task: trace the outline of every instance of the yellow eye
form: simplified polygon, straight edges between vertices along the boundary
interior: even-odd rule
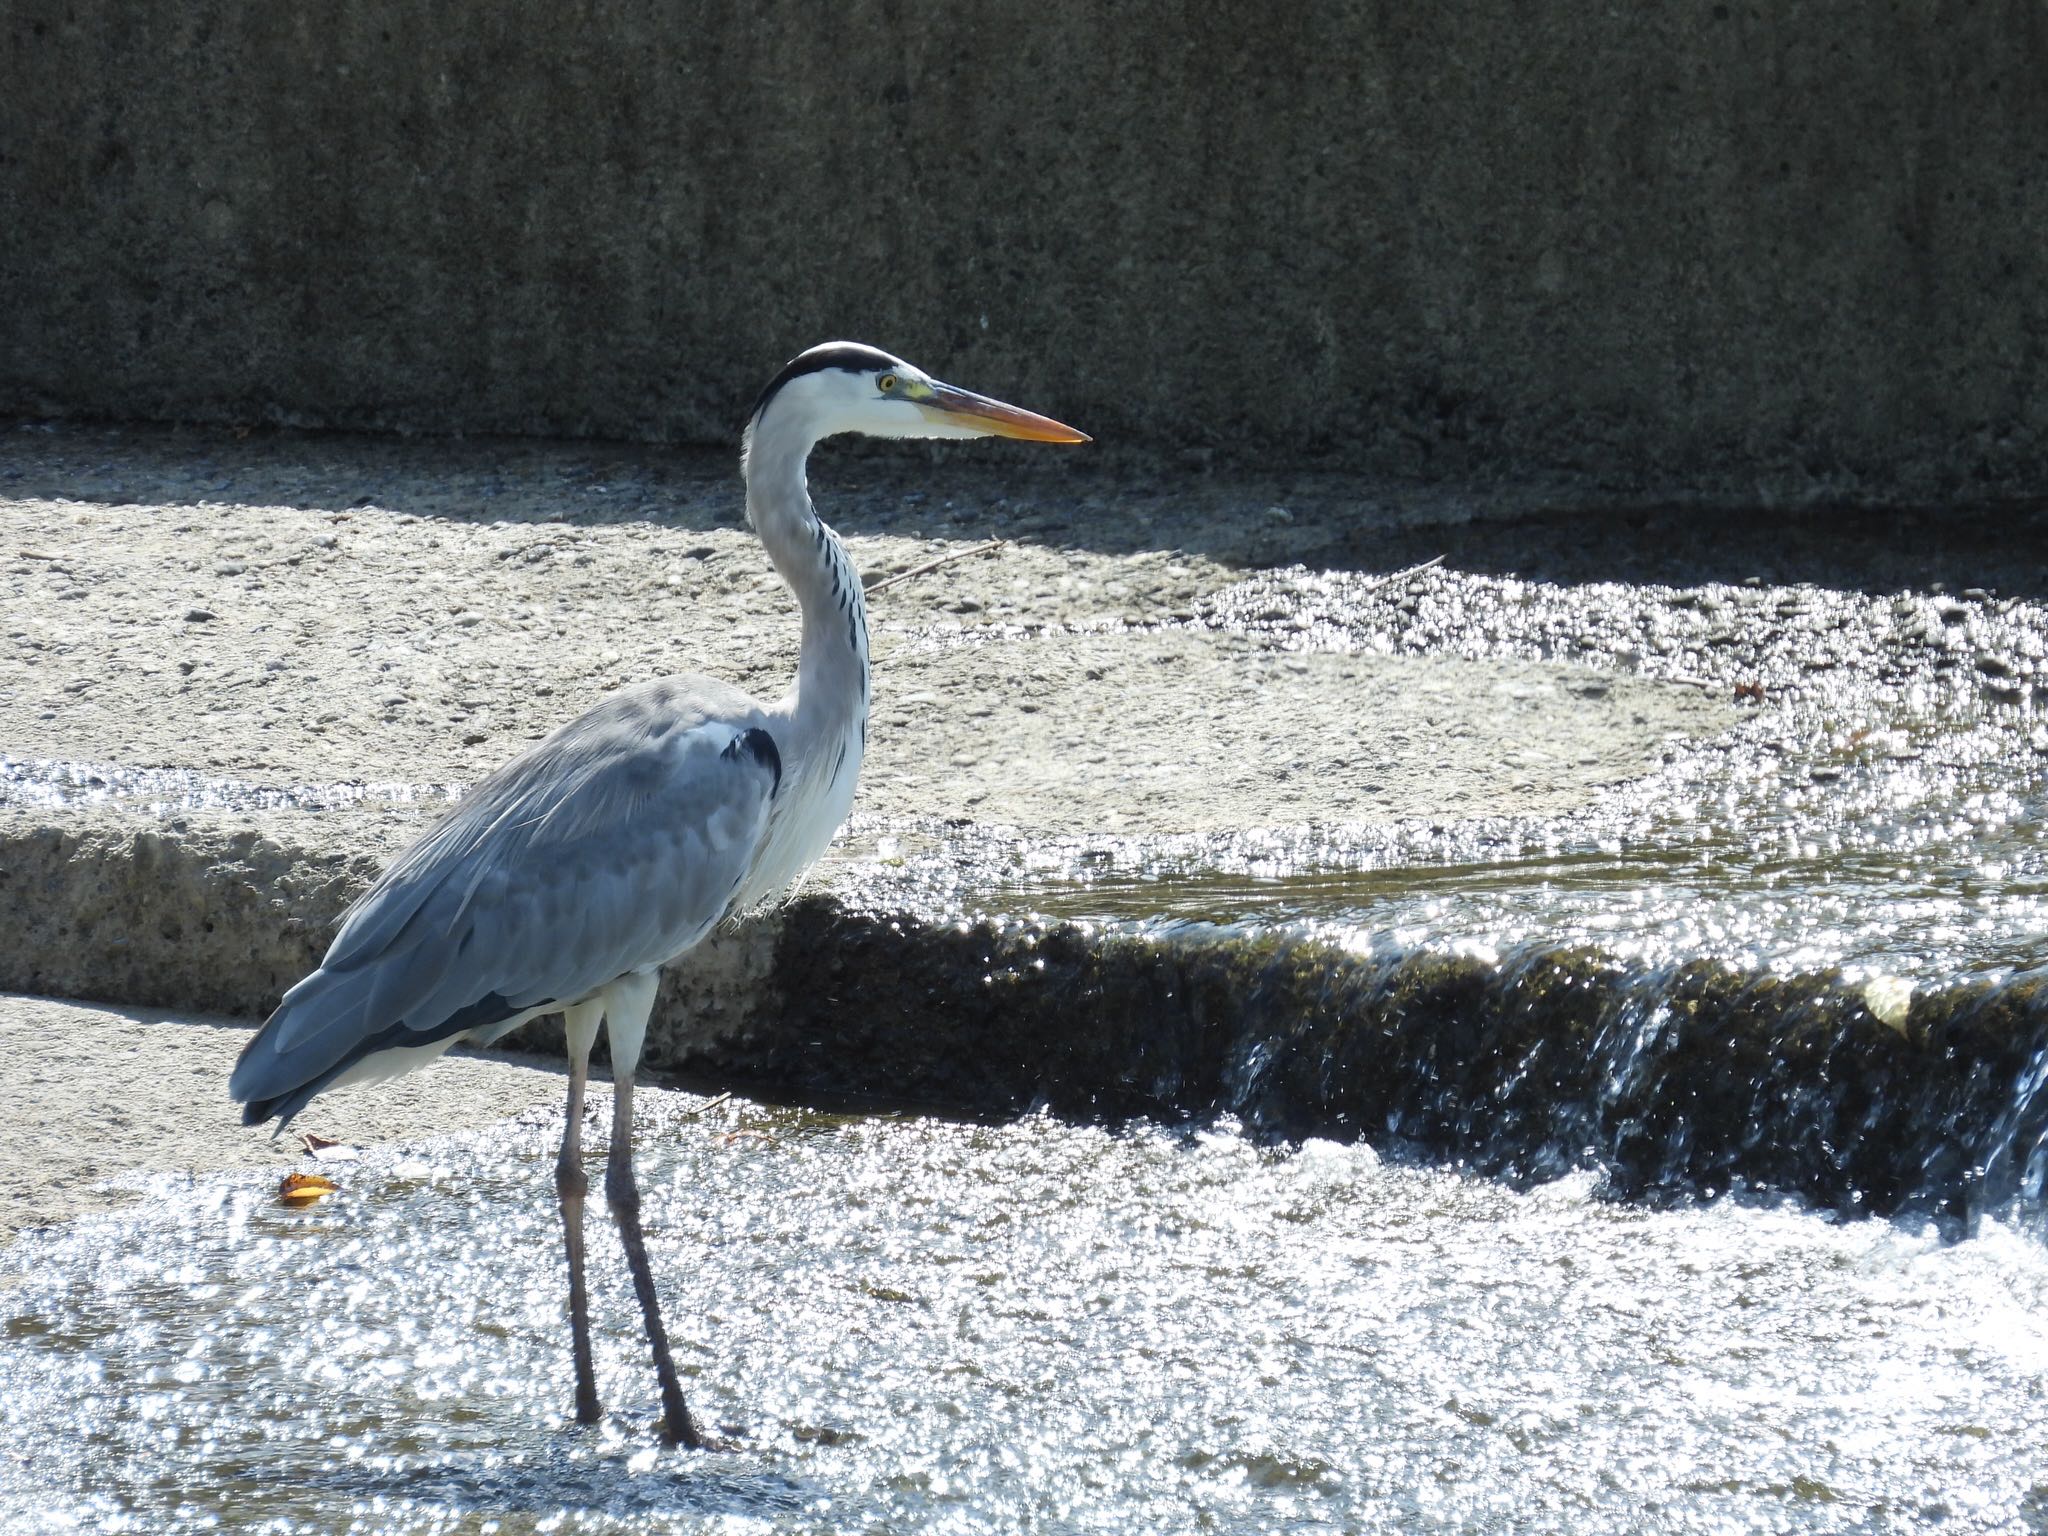
[[[898,381],[896,376],[892,374],[884,374],[878,381],[878,386],[881,391],[886,392],[892,391],[896,386]]]

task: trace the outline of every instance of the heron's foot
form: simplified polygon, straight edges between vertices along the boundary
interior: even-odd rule
[[[593,1391],[587,1395],[579,1391],[575,1408],[575,1422],[580,1426],[587,1426],[599,1423],[603,1417],[601,1406]]]
[[[686,1413],[685,1421],[691,1431],[688,1438],[671,1436],[666,1418],[661,1425],[661,1437],[665,1445],[709,1453],[735,1453],[745,1449],[746,1437],[738,1428],[729,1425],[720,1427],[721,1433],[707,1434],[698,1431]]]
[[[665,1445],[695,1450],[724,1449],[721,1445],[714,1444],[701,1435],[687,1409],[678,1396],[673,1402],[665,1403],[664,1414],[659,1427],[660,1436]]]

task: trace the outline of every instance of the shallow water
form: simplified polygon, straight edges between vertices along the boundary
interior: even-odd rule
[[[1928,982],[2032,968],[2048,948],[2048,729],[2040,715],[2048,664],[2048,606],[1981,593],[1877,596],[1812,587],[1563,585],[1434,569],[1398,578],[1295,569],[1262,571],[1208,599],[1189,626],[1250,635],[1285,649],[1535,660],[1583,665],[1588,689],[1609,669],[1677,683],[1754,704],[1722,738],[1672,745],[1664,765],[1569,817],[1262,829],[1208,838],[1025,837],[991,829],[856,828],[884,860],[867,878],[878,901],[1116,921],[1154,918],[1304,926],[1320,932],[1503,950],[1521,942],[1591,943],[1654,965],[1704,956],[1786,971],[1828,968]]]
[[[228,776],[177,768],[138,768],[117,764],[0,756],[0,806],[21,806],[44,811],[119,804],[166,816],[197,810],[248,812],[271,810],[335,810],[367,802],[402,804],[421,802],[438,811],[460,797],[454,786],[374,783],[263,785]]]
[[[867,903],[942,917],[969,912],[1029,913],[1102,922],[1188,921],[1295,926],[1324,936],[1382,935],[1406,946],[1589,942],[1653,964],[1703,955],[1787,971],[1841,966],[1854,977],[1883,974],[1926,980],[1997,974],[2036,966],[2048,944],[2048,800],[2034,749],[2006,723],[1973,716],[1872,733],[1851,731],[1800,744],[1734,742],[1682,758],[1578,815],[1549,821],[1490,817],[1457,823],[1255,829],[1240,833],[1183,837],[1051,836],[992,827],[956,828],[857,815],[836,860],[840,886]],[[50,810],[121,802],[168,816],[191,810],[332,810],[367,802],[452,804],[453,787],[342,783],[270,787],[186,771],[0,758],[0,802]]]
[[[161,1186],[139,1217],[88,1221],[23,1239],[0,1260],[0,1525],[9,1530],[556,1531],[2028,1531],[2047,1524],[2048,1248],[1995,1226],[1955,1246],[1903,1227],[1731,1204],[1653,1213],[1600,1201],[1586,1178],[1518,1193],[1446,1172],[1384,1166],[1362,1147],[1259,1148],[1234,1135],[1113,1134],[1036,1119],[997,1128],[895,1118],[840,1119],[731,1102],[641,1126],[651,1245],[694,1410],[738,1445],[706,1456],[661,1450],[624,1268],[601,1216],[592,1229],[600,1389],[615,1415],[596,1433],[566,1429],[567,1358],[546,1126],[344,1165],[344,1193],[308,1213],[281,1210],[252,1178]]]
[[[1035,912],[1057,917],[1301,925],[1323,933],[1502,949],[1524,942],[1594,943],[1651,965],[1705,956],[1780,970],[1843,969],[1928,983],[2032,968],[2048,947],[2048,720],[2048,605],[1983,592],[1870,594],[1813,587],[1540,582],[1434,568],[1397,576],[1297,569],[1262,570],[1210,597],[1177,626],[1240,635],[1282,650],[1509,658],[1578,664],[1585,689],[1604,689],[1603,672],[1630,673],[1756,702],[1719,740],[1672,743],[1664,764],[1572,816],[1255,828],[1219,835],[1135,838],[855,818],[834,878],[868,903],[930,916]],[[446,803],[451,787],[369,784],[264,786],[215,774],[0,758],[0,802],[51,810],[113,801],[170,815],[186,810],[335,809],[366,801]],[[908,645],[972,646],[1005,631],[936,629]]]
[[[1017,912],[1104,922],[1163,920],[1289,926],[1340,939],[1374,934],[1408,947],[1437,944],[1506,949],[1522,942],[1589,943],[1654,965],[1703,956],[1785,971],[1843,967],[1851,976],[1894,975],[1925,981],[2001,974],[2038,965],[2048,943],[2048,798],[2031,749],[2004,724],[1973,718],[1891,729],[1877,745],[1851,731],[1800,745],[1738,741],[1682,758],[1579,815],[1542,823],[1499,818],[1443,825],[1268,830],[1202,839],[1034,838],[988,829],[917,828],[858,821],[857,888],[869,903],[915,910]]]

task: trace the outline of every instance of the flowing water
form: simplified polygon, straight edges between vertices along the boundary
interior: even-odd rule
[[[594,1432],[567,1428],[566,1331],[546,1132],[539,1126],[371,1158],[343,1170],[344,1192],[307,1212],[284,1211],[248,1178],[163,1185],[139,1214],[32,1235],[0,1256],[0,1525],[10,1530],[972,1532],[2021,1532],[2048,1529],[2048,1248],[1992,1225],[1968,1244],[1885,1222],[1834,1224],[1792,1208],[1732,1204],[1656,1213],[1598,1200],[1583,1177],[1521,1193],[1442,1171],[1385,1166],[1363,1147],[1260,1148],[1234,1134],[1111,1133],[1035,1118],[996,1128],[890,1117],[843,1119],[730,1103],[642,1127],[652,1249],[694,1409],[732,1445],[706,1455],[660,1450],[629,1287],[601,1216],[592,1229],[600,1386],[613,1416]]]
[[[1593,943],[1653,964],[1706,956],[1783,971],[1844,967],[1853,977],[1891,975],[1923,984],[2030,969],[2048,948],[2048,795],[2041,770],[2048,761],[2048,604],[1982,592],[1875,595],[1809,586],[1561,584],[1430,569],[1394,581],[1351,571],[1265,570],[1213,595],[1182,626],[1252,638],[1277,649],[1561,661],[1585,667],[1587,689],[1615,670],[1755,702],[1746,719],[1719,740],[1674,744],[1663,767],[1560,819],[1482,817],[1449,823],[1331,824],[1195,836],[1132,838],[856,819],[840,883],[869,904],[928,914],[1025,911],[1105,921],[1191,919],[1500,949],[1528,941]],[[0,802],[53,810],[113,801],[170,816],[185,810],[339,809],[366,801],[447,803],[450,786],[386,784],[262,785],[188,771],[0,758]],[[910,645],[971,646],[1002,630],[941,629]]]
[[[2048,667],[2048,605],[1985,593],[1871,595],[1813,587],[1558,584],[1430,570],[1393,584],[1357,572],[1265,571],[1213,596],[1191,623],[1290,649],[1555,661],[1639,674],[1755,705],[1725,737],[1673,750],[1664,766],[1574,815],[1541,822],[1499,817],[1440,824],[1264,829],[1204,838],[1021,837],[990,830],[866,828],[865,846],[888,855],[869,885],[878,900],[1115,921],[1154,918],[1301,926],[1312,932],[1503,950],[1522,942],[1591,943],[1654,964],[1705,956],[1782,971],[1834,968],[1932,983],[2030,969],[2048,956],[2048,729],[2039,714]]]
[[[1784,972],[1840,967],[1856,980],[1885,975],[1933,983],[2028,970],[2048,957],[2048,796],[2031,754],[2017,762],[1998,729],[1981,723],[1891,736],[1882,749],[1788,754],[1740,743],[1673,765],[1577,816],[1539,823],[1500,818],[1442,826],[1274,831],[1185,839],[1003,837],[998,831],[859,825],[888,862],[863,866],[859,891],[869,904],[927,910],[1018,911],[1111,924],[1169,920],[1288,928],[1333,940],[1506,949],[1528,942],[1596,944],[1620,957],[1664,964],[1703,955]]]
[[[1912,1222],[1842,1221],[1759,1197],[1653,1210],[1621,1202],[1594,1171],[1523,1187],[1383,1161],[1367,1146],[1067,1125],[1041,1116],[993,1126],[727,1105],[642,1125],[653,1254],[696,1409],[735,1443],[709,1457],[660,1450],[624,1269],[598,1216],[593,1234],[601,1386],[615,1416],[594,1433],[566,1429],[566,1344],[546,1127],[364,1158],[325,1205],[289,1213],[249,1179],[161,1184],[135,1214],[27,1236],[0,1254],[0,1518],[5,1530],[1704,1532],[2048,1532],[2048,1261],[2032,1106],[2048,1080],[2047,1054],[1981,1095],[2030,1205],[1980,1216],[1969,1242]],[[1034,912],[1107,923],[1281,925],[1368,955],[1434,950],[1501,957],[1499,997],[1514,1002],[1517,957],[1586,943],[1623,962],[1645,1042],[1676,1017],[1658,990],[1705,956],[1763,973],[1843,969],[1849,981],[2000,987],[2039,971],[2048,915],[2037,674],[2048,662],[2048,609],[1980,594],[1878,598],[1809,589],[1560,588],[1435,571],[1385,590],[1344,574],[1264,573],[1221,595],[1191,622],[1311,647],[1576,660],[1755,698],[1741,725],[1560,821],[1304,828],[1146,841],[859,823],[861,898],[911,913]],[[315,808],[447,794],[415,786],[260,786],[106,766],[0,763],[0,803]],[[1839,1062],[1813,1079],[1841,1112]],[[1500,1103],[1448,1106],[1484,1121]]]

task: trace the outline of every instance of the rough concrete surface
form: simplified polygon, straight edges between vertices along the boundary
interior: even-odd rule
[[[499,474],[481,497],[465,462],[413,455],[398,500],[436,509],[426,516],[380,506],[377,449],[346,472],[347,444],[321,444],[328,470],[265,484],[275,503],[243,500],[234,444],[214,442],[197,485],[178,445],[112,504],[7,495],[8,458],[0,458],[0,589],[7,603],[0,663],[0,745],[10,756],[205,770],[271,787],[348,781],[426,785],[471,782],[621,684],[681,670],[707,670],[771,698],[794,676],[796,608],[730,503],[664,505],[630,475],[578,488],[574,500],[629,503],[630,516],[563,505],[581,460],[527,448],[519,475]],[[859,804],[880,815],[958,816],[1024,827],[1167,833],[1451,814],[1557,815],[1650,765],[1667,739],[1715,730],[1733,709],[1683,688],[1533,662],[1290,654],[1277,642],[1175,627],[1237,573],[1216,555],[1182,550],[1170,508],[1147,522],[1161,549],[1113,552],[1066,543],[1040,524],[1120,516],[1113,501],[1011,500],[994,521],[900,500],[900,488],[835,493],[833,468],[817,466],[817,494],[872,580],[975,545],[989,531],[1025,537],[874,594],[875,726]],[[16,435],[6,457],[34,460],[43,437]],[[323,497],[333,477],[365,494]],[[1198,535],[1210,511],[1178,513]],[[431,804],[390,812],[422,819]]]
[[[132,805],[51,811],[0,810],[0,990],[262,1017],[290,985],[318,963],[346,906],[424,823],[419,817],[381,811],[189,813],[166,817]],[[772,960],[783,912],[771,908],[733,932],[716,934],[671,970],[658,1034],[769,1004],[756,998]],[[560,1040],[537,1024],[533,1038]]]
[[[723,442],[780,359],[834,334],[885,344],[937,370],[1162,454],[1573,484],[1581,494],[1886,500],[2037,492],[2048,469],[2048,159],[2048,29],[2034,0],[1963,6],[1521,3],[1205,8],[1172,1],[764,10],[606,0],[587,6],[128,7],[18,0],[0,15],[0,411]]]
[[[283,1138],[242,1126],[223,1085],[247,1031],[218,1019],[89,1006],[0,993],[0,1120],[8,1129],[0,1148],[0,1243],[26,1227],[132,1202],[162,1175],[232,1168],[272,1168],[280,1175],[306,1163],[297,1129],[358,1145],[479,1128],[527,1113],[559,1115],[565,1081],[560,1063],[511,1053],[450,1056],[429,1075],[337,1091]],[[593,1083],[592,1108],[609,1115],[609,1088]],[[328,1169],[345,1180],[345,1164]]]

